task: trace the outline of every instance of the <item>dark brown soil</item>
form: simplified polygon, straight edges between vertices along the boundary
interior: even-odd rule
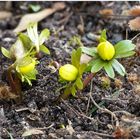
[[[124,77],[116,75],[119,84],[112,79],[109,88],[104,88],[100,77],[106,76],[104,72],[100,72],[94,77],[92,82],[93,88],[91,91],[92,96],[97,103],[115,113],[119,121],[119,128],[115,128],[115,121],[111,121],[112,119],[110,114],[101,110],[96,108],[91,100],[88,105],[89,98],[90,86],[89,84],[80,94],[79,98],[70,97],[67,101],[63,101],[55,106],[54,101],[61,94],[58,92],[55,91],[62,86],[58,81],[58,72],[52,73],[48,65],[53,59],[61,64],[64,64],[70,62],[70,56],[73,46],[67,45],[67,41],[74,35],[80,35],[84,44],[89,47],[96,46],[97,43],[92,36],[94,34],[99,34],[100,30],[107,29],[109,41],[113,43],[126,38],[126,31],[128,31],[128,39],[130,39],[136,35],[138,31],[133,32],[129,29],[128,24],[129,17],[121,17],[119,16],[124,10],[129,9],[134,5],[138,5],[138,2],[70,2],[66,2],[65,10],[57,12],[40,22],[39,23],[39,30],[46,28],[50,29],[52,34],[50,38],[46,43],[51,52],[51,56],[47,56],[43,55],[37,67],[39,73],[37,76],[37,80],[33,82],[32,88],[24,84],[22,85],[23,94],[23,100],[20,104],[16,104],[13,100],[8,101],[4,100],[0,100],[0,138],[23,138],[22,135],[27,129],[36,128],[40,128],[45,133],[41,134],[36,134],[26,137],[31,139],[42,138],[77,138],[75,139],[90,138],[140,138],[140,84],[139,80],[140,74],[140,56],[137,55],[130,58],[120,60],[125,67],[128,74]],[[28,8],[29,3],[41,5],[41,9],[52,6],[55,2],[47,2],[12,2],[11,12],[14,13],[12,17],[5,20],[0,20],[0,45],[8,49],[15,42],[16,36],[12,30],[16,27],[20,20],[16,16],[31,12]],[[99,10],[100,10],[105,8],[111,8],[117,16],[110,18],[104,17],[99,14]],[[0,74],[2,75],[11,62],[5,58],[2,54],[0,54],[2,67]],[[81,22],[80,18],[82,18],[84,23],[84,33],[79,30],[78,26]],[[0,2],[0,10],[4,10],[5,2]],[[6,84],[8,83],[1,75],[0,78],[0,82]],[[134,44],[140,42],[138,36],[134,41]],[[61,22],[65,17],[70,17],[62,22]]]

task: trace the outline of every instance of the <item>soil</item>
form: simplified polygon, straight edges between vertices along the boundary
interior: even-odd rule
[[[115,80],[111,80],[109,86],[105,87],[102,78],[104,77],[108,78],[104,72],[104,71],[99,72],[88,86],[78,94],[78,97],[72,97],[58,104],[54,104],[54,102],[60,94],[60,92],[56,92],[62,85],[58,80],[58,71],[52,73],[52,69],[48,65],[53,59],[62,65],[70,62],[70,55],[72,50],[75,46],[69,46],[67,43],[73,35],[80,35],[85,46],[89,47],[96,46],[97,42],[92,35],[99,35],[99,32],[103,29],[107,29],[108,33],[107,33],[109,41],[113,43],[126,38],[126,32],[128,33],[127,38],[130,39],[139,33],[138,31],[131,31],[128,26],[128,22],[131,17],[120,17],[119,15],[125,10],[129,9],[133,6],[138,4],[138,2],[72,2],[65,2],[66,6],[65,10],[59,11],[39,22],[39,31],[45,28],[49,28],[51,32],[51,36],[49,40],[45,42],[46,46],[50,49],[51,55],[49,56],[43,55],[37,67],[38,71],[37,80],[33,82],[32,88],[24,83],[22,86],[23,98],[22,102],[17,104],[12,100],[0,100],[0,138],[8,139],[11,138],[23,138],[23,133],[27,130],[39,128],[40,134],[34,134],[24,137],[34,139],[39,138],[43,139],[44,138],[73,138],[77,139],[92,138],[140,138],[140,84],[139,80],[140,74],[140,56],[138,55],[128,58],[118,60],[125,66],[127,73],[125,77],[117,75]],[[18,24],[20,19],[15,16],[33,12],[28,7],[29,4],[36,4],[41,6],[41,9],[50,7],[56,2],[47,2],[13,2],[10,9],[13,14],[13,16],[4,20],[0,20],[0,45],[9,49],[16,39],[16,35],[12,31]],[[98,105],[109,110],[116,115],[119,123],[118,127],[115,126],[116,122],[107,111],[97,109],[90,99],[90,94]],[[4,73],[11,62],[1,54],[1,68],[0,75]],[[106,8],[112,8],[116,16],[109,17],[101,16],[98,11]],[[7,85],[9,83],[2,75],[0,81],[3,84]],[[4,10],[5,2],[0,2],[0,10]],[[139,36],[133,41],[138,45],[140,42]],[[84,24],[84,32],[80,27],[82,21]],[[91,84],[94,89],[89,89]]]

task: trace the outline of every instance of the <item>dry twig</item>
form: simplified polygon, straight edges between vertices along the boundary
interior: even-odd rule
[[[91,83],[89,95],[91,99],[91,100],[96,107],[103,112],[105,112],[111,115],[112,117],[112,124],[113,122],[113,117],[116,122],[116,127],[120,126],[119,125],[119,122],[117,117],[116,117],[115,113],[114,113],[109,110],[105,108],[100,107],[95,101],[92,96],[91,94],[92,92],[93,87],[92,86],[92,80]]]
[[[87,116],[82,112],[80,113],[69,105],[62,99],[62,102],[71,110],[78,116],[80,116],[88,119],[92,121],[95,121],[94,118],[89,117]]]

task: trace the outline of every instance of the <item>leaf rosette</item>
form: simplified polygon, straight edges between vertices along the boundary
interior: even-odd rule
[[[123,40],[118,42],[117,44],[113,45],[109,42],[107,41],[106,30],[103,30],[101,34],[99,45],[96,47],[89,48],[85,47],[81,47],[83,53],[84,53],[92,57],[93,58],[88,64],[86,71],[91,71],[92,73],[96,73],[102,69],[103,67],[109,77],[112,78],[116,77],[115,76],[115,74],[114,70],[121,75],[124,76],[126,73],[125,69],[121,63],[119,63],[117,59],[120,58],[130,57],[131,56],[135,54],[135,52],[134,50],[136,46],[137,45],[133,44],[131,40]]]

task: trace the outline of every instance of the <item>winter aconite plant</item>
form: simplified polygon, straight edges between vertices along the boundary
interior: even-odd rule
[[[82,77],[84,70],[85,72],[86,64],[80,64],[80,60],[82,52],[81,48],[76,49],[78,50],[74,50],[72,51],[71,60],[71,64],[65,64],[65,65],[60,67],[59,71],[60,79],[61,81],[66,82],[66,86],[65,87],[64,92],[61,96],[61,98],[66,99],[71,93],[74,97],[78,89],[79,90],[83,89],[83,86]]]
[[[110,78],[114,78],[115,76],[114,70],[118,72],[120,75],[124,76],[126,72],[125,73],[125,69],[121,63],[119,63],[117,59],[119,58],[128,57],[134,55],[135,53],[134,48],[135,50],[135,45],[133,44],[131,40],[123,40],[114,45],[107,41],[106,32],[106,30],[103,30],[101,34],[101,36],[99,40],[99,44],[95,47],[90,48],[84,47],[84,46],[79,37],[74,36],[71,40],[71,42],[75,44],[79,47],[76,52],[76,50],[73,50],[72,53],[72,57],[71,55],[72,64],[67,64],[63,66],[59,69],[59,74],[61,78],[67,82],[64,92],[60,97],[64,99],[66,99],[67,96],[71,94],[75,96],[75,93],[79,90],[83,89],[91,80],[95,74],[101,70],[103,67]],[[85,64],[81,64],[84,62],[80,62],[81,57],[82,53],[82,52],[88,54],[91,58],[89,62],[85,61],[87,63]],[[82,80],[82,76],[84,72],[91,72],[86,78]]]
[[[134,50],[136,46],[133,44],[131,40],[123,40],[114,45],[107,41],[106,30],[103,30],[101,34],[101,35],[98,46],[96,47],[89,48],[85,47],[82,47],[82,52],[83,52],[87,54],[92,57],[91,61],[89,62],[86,70],[89,71],[93,72],[91,73],[96,73],[102,69],[103,67],[109,77],[114,78],[115,76],[114,70],[120,74],[120,75],[124,76],[126,72],[125,69],[121,63],[119,63],[117,59],[131,56],[135,54],[135,52]]]
[[[1,47],[1,50],[4,56],[12,60],[13,62],[13,63],[10,67],[9,65],[7,77],[11,87],[15,93],[16,91],[17,95],[20,91],[20,85],[19,78],[22,82],[26,82],[30,85],[32,85],[31,81],[34,80],[36,80],[36,74],[38,73],[36,69],[36,64],[40,63],[37,60],[36,55],[41,51],[47,54],[49,54],[49,51],[43,44],[46,38],[47,40],[50,34],[48,29],[44,29],[41,33],[42,34],[38,35],[37,27],[37,23],[31,23],[27,29],[27,35],[22,33],[19,33],[17,40],[12,46],[12,47],[8,50],[3,47]],[[13,75],[14,73],[14,77]]]

